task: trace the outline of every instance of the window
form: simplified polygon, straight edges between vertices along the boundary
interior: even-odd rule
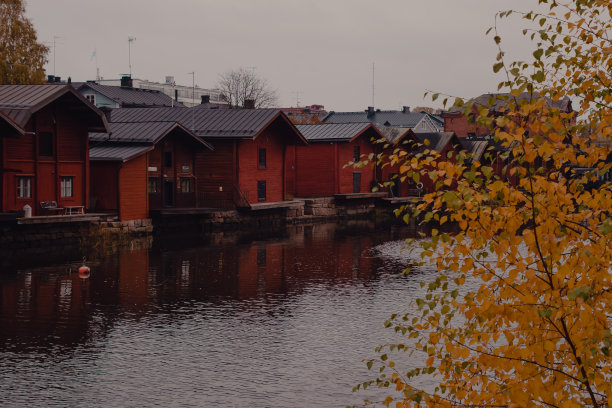
[[[60,177],[60,197],[73,197],[73,177]]]
[[[180,182],[181,192],[184,193],[191,193],[192,191],[192,187],[191,178],[187,177],[181,177]]]
[[[353,175],[353,193],[360,193],[361,183],[361,173],[359,172],[354,172]]]
[[[353,162],[359,162],[360,160],[360,146],[354,146],[353,153]]]
[[[53,138],[52,133],[48,132],[40,132],[39,135],[39,156],[44,157],[53,157]]]
[[[95,94],[86,94],[85,97],[89,102],[95,105]]]
[[[266,149],[264,148],[259,148],[258,151],[258,168],[261,169],[265,169],[266,167]]]
[[[30,177],[18,177],[16,178],[17,184],[17,197],[20,198],[30,198],[32,197],[31,190],[32,178]]]
[[[172,168],[173,165],[172,160],[172,152],[164,152],[164,166],[167,168]]]
[[[157,177],[149,177],[148,180],[148,193],[158,193],[159,191],[159,181]]]
[[[262,181],[257,181],[257,195],[258,201],[266,201],[266,181],[264,180]]]

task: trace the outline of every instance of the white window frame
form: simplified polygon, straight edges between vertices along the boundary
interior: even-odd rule
[[[16,176],[17,194],[17,198],[21,198],[23,199],[32,197],[32,177],[28,176]]]
[[[96,99],[96,95],[94,94],[85,94],[85,98],[91,103],[94,105],[95,105]]]
[[[74,177],[72,176],[61,176],[60,179],[60,197],[65,198],[69,198],[74,196]]]

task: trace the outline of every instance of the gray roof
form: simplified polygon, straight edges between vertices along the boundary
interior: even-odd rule
[[[471,160],[480,160],[486,149],[489,143],[485,140],[470,140],[463,138],[459,138],[460,143],[463,148],[471,155]]]
[[[205,109],[176,107],[174,108],[141,108],[115,109],[111,111],[111,121],[115,123],[137,123],[174,121],[193,131],[199,137],[210,138],[252,139],[276,119],[283,117],[288,126],[295,130],[295,136],[302,141],[306,142],[303,137],[279,109]]]
[[[428,114],[417,112],[391,111],[384,111],[378,110],[369,115],[367,111],[355,112],[331,112],[325,117],[324,122],[329,123],[350,123],[367,122],[379,124],[384,126],[399,127],[413,128]]]
[[[87,101],[81,94],[77,92],[69,85],[0,85],[0,110],[22,128],[26,126],[32,115],[39,110],[51,103],[61,98],[72,99],[76,108],[75,114],[86,119],[89,124],[91,130],[97,130],[104,131],[108,130],[106,118],[102,112]]]
[[[122,107],[161,107],[184,106],[180,103],[175,101],[169,96],[160,91],[135,88],[125,88],[117,86],[100,85],[94,82],[85,82],[79,88],[79,92],[89,88],[97,92],[118,103]]]
[[[350,141],[367,131],[371,130],[378,134],[379,137],[383,136],[378,131],[371,123],[367,122],[368,123],[359,123],[337,124],[332,123],[305,125],[297,125],[296,127],[308,142],[327,141]]]
[[[197,143],[202,145],[212,150],[212,146],[193,134],[193,133],[176,122],[148,122],[146,123],[110,123],[110,134],[106,133],[90,133],[89,138],[91,142],[122,143],[145,143],[153,145],[162,139],[171,132],[177,129],[189,136]]]
[[[91,161],[118,161],[125,162],[154,149],[154,145],[148,144],[144,145],[134,144],[128,145],[107,145],[91,147],[89,150],[89,156]]]
[[[415,133],[415,135],[421,142],[425,146],[420,150],[434,150],[441,153],[455,135],[455,132],[430,132],[426,133]]]
[[[388,142],[393,143],[398,143],[404,139],[408,135],[409,131],[411,134],[413,129],[404,127],[388,127],[377,125],[378,130],[384,137]]]
[[[504,111],[510,102],[514,100],[515,97],[508,93],[486,93],[470,100],[477,106],[484,106],[496,111]],[[571,101],[567,96],[557,101],[547,97],[544,97],[549,108],[556,108],[564,112],[569,112],[573,110]],[[537,93],[531,94],[523,91],[516,99],[518,101],[527,101],[531,99],[537,99],[541,96]],[[464,109],[460,107],[455,107],[450,109],[449,113],[459,113]]]

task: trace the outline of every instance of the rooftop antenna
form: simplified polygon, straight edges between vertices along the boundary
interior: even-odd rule
[[[131,43],[135,41],[137,37],[133,37],[129,36],[128,39],[128,54],[129,70],[130,78],[132,75],[131,56]]]
[[[53,35],[53,75],[56,76],[56,40],[62,38],[62,37]]]
[[[95,47],[93,52],[90,58],[90,62],[93,59],[95,59],[96,71],[96,80],[98,81],[101,79],[100,76],[98,63],[97,56],[97,47]]]
[[[300,91],[294,91],[293,93],[297,94],[296,95],[296,107],[300,107]]]
[[[373,62],[372,65],[372,105],[370,106],[375,107],[375,62]]]
[[[192,72],[187,74],[193,75],[192,76],[192,132],[196,133],[195,132],[195,72]]]

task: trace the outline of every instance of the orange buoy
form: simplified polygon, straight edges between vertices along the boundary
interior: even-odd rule
[[[84,265],[80,266],[82,267],[79,267],[78,272],[80,278],[89,278],[90,274],[90,269],[88,266]]]

